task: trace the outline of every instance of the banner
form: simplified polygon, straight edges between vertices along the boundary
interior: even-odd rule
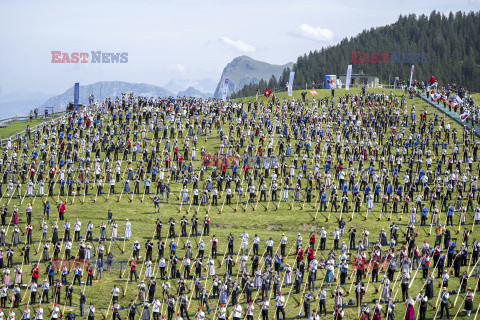
[[[352,69],[352,65],[348,65],[346,78],[346,82],[345,86],[346,90],[349,90],[349,88],[351,80]]]
[[[463,123],[470,115],[470,111],[467,109],[460,117],[460,118]]]
[[[291,71],[293,72],[290,72],[290,76],[288,84],[288,96],[291,97],[292,95],[293,84],[294,80],[295,72]]]
[[[410,84],[408,85],[412,86],[412,82],[414,69],[414,65],[412,65],[410,79]]]
[[[75,83],[74,88],[74,109],[77,110],[78,110],[79,98],[79,83]]]
[[[224,101],[225,103],[227,96],[228,88],[229,78],[225,78],[223,87],[222,96],[222,101]]]

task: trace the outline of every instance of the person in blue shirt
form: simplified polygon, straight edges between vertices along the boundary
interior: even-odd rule
[[[368,184],[365,188],[364,193],[364,202],[366,202],[367,198],[367,197],[369,194],[371,189],[369,185]]]
[[[390,199],[390,197],[393,192],[393,187],[391,183],[390,182],[387,186],[386,191],[388,198],[389,201]]]
[[[49,280],[50,287],[54,285],[55,278],[54,280],[55,274],[55,267],[50,261],[50,263],[47,267],[47,272]]]
[[[399,183],[397,190],[397,194],[400,198],[401,200],[402,198],[403,186],[400,184]]]
[[[327,196],[326,192],[323,192],[321,196],[320,207],[320,211],[325,211],[327,210],[327,206],[326,204],[327,200]]]
[[[352,192],[354,196],[357,195],[358,191],[359,193],[359,188],[357,184],[356,183],[353,187]]]
[[[377,183],[375,186],[374,193],[374,202],[379,202],[380,198],[380,195],[379,197],[381,187],[380,184]]]
[[[447,265],[447,267],[451,267],[453,261],[453,257],[455,253],[455,250],[456,246],[455,242],[452,241],[454,240],[450,240],[448,247]]]
[[[176,242],[173,240],[172,240],[169,245],[170,250],[171,254],[171,256],[175,255],[177,246]]]
[[[426,223],[428,216],[428,210],[424,204],[422,204],[421,213],[421,224],[419,225],[424,226],[426,225]]]
[[[447,209],[447,218],[446,225],[448,226],[450,221],[450,225],[453,226],[453,214],[455,209],[454,208],[451,204]]]
[[[50,205],[48,201],[47,200],[44,204],[44,217],[45,215],[47,220],[49,219],[49,215]]]

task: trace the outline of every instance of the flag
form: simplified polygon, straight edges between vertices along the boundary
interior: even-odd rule
[[[459,104],[455,102],[449,102],[448,104],[453,107],[454,107]]]
[[[409,86],[412,86],[412,82],[414,69],[414,65],[412,65],[411,70],[410,81]]]
[[[292,71],[291,73],[290,71],[290,75],[288,83],[288,95],[290,98],[293,94],[292,89],[293,91],[293,84],[294,80],[295,72]]]
[[[470,111],[467,109],[460,117],[460,118],[463,123],[470,115]]]
[[[264,94],[264,96],[268,98],[272,93],[272,91],[271,91],[267,88],[266,87]]]
[[[77,110],[78,110],[79,102],[79,84],[77,81],[74,86],[74,109]]]
[[[318,94],[315,90],[311,90],[309,91],[311,95],[317,95]]]
[[[457,95],[456,97],[456,101],[461,104],[462,102],[463,104],[463,99],[461,98],[459,98],[461,97]]]
[[[229,78],[225,78],[224,81],[223,89],[222,94],[222,101],[224,101],[225,102],[227,97],[228,87],[229,82]]]
[[[347,70],[346,80],[345,87],[346,90],[349,90],[350,83],[351,81],[352,69],[352,65],[348,65]]]
[[[433,75],[432,75],[429,81],[429,82],[432,86],[435,81],[436,79],[437,78]]]

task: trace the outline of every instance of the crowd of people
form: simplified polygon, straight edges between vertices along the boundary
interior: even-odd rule
[[[474,311],[473,301],[480,284],[472,275],[479,276],[478,259],[480,246],[475,236],[475,225],[480,223],[480,194],[477,182],[480,168],[476,132],[457,126],[435,109],[410,105],[406,96],[364,91],[360,93],[306,100],[287,99],[245,103],[187,98],[149,98],[128,96],[103,101],[44,123],[4,142],[0,166],[1,227],[0,243],[6,250],[0,249],[0,267],[4,267],[0,295],[3,309],[10,298],[12,310],[30,293],[22,319],[31,319],[29,305],[36,306],[35,319],[43,320],[43,303],[49,303],[49,291],[54,304],[50,311],[52,319],[76,317],[74,313],[64,311],[78,285],[80,316],[95,317],[94,300],[86,310],[86,288],[102,281],[102,272],[111,270],[116,258],[110,249],[112,242],[123,242],[122,254],[128,255],[128,281],[124,288],[114,286],[111,290],[112,299],[105,315],[120,319],[125,308],[129,319],[190,319],[192,299],[200,304],[194,318],[202,320],[212,314],[214,319],[240,318],[284,319],[290,297],[295,296],[301,309],[297,314],[315,320],[328,314],[339,320],[352,308],[360,319],[426,319],[428,309],[434,310],[435,317],[450,317],[450,305],[463,306],[468,316]],[[316,232],[306,233],[299,228],[296,239],[288,239],[285,234],[262,239],[252,230],[217,238],[208,213],[253,211],[262,208],[276,210],[288,209],[299,215],[305,207],[314,209]],[[128,218],[120,223],[109,209],[106,222],[97,227],[87,219],[83,221],[68,210],[75,202],[110,198],[121,201],[151,202],[162,217],[152,221],[155,240],[139,243]],[[136,297],[126,307],[120,304],[128,289],[136,291]],[[378,285],[373,304],[366,303],[363,296]],[[171,208],[186,213],[178,222],[168,213]],[[354,219],[370,222],[364,229],[347,224]],[[31,279],[22,279],[22,268],[31,265]],[[31,245],[40,259],[36,264],[30,261]],[[41,221],[40,230],[32,225],[32,216]],[[405,314],[399,314],[397,303],[405,303]],[[333,309],[326,308],[328,298],[334,298]],[[42,263],[45,267],[45,282],[40,280]],[[162,231],[163,224],[168,225],[168,232]],[[318,224],[318,215],[326,221]],[[155,290],[160,278],[161,290]],[[402,299],[395,297],[401,289]],[[179,247],[181,237],[185,248]]]

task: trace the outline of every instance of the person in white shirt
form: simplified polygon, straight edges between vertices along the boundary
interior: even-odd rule
[[[199,320],[204,320],[205,318],[205,314],[202,309],[203,308],[199,307],[197,312],[195,316],[196,319]]]
[[[157,297],[153,301],[152,306],[152,310],[153,320],[159,320],[160,305],[162,304],[160,302]]]
[[[267,297],[264,297],[263,300],[261,307],[261,310],[262,320],[268,320],[268,316],[269,302],[267,299]]]
[[[59,308],[55,302],[54,306],[51,311],[51,318],[52,320],[54,319],[58,319],[60,310],[59,309]]]
[[[242,309],[241,305],[237,303],[233,308],[232,313],[233,311],[233,319],[236,320],[240,320],[242,316]]]
[[[220,316],[218,316],[220,320],[225,320],[226,314],[226,309],[224,305],[223,306],[223,302],[218,309],[219,315]]]
[[[282,314],[282,319],[285,319],[285,309],[284,311],[285,298],[283,297],[281,292],[278,292],[278,294],[275,300],[276,300],[276,319],[280,319],[279,318],[280,311]]]
[[[25,306],[25,309],[23,313],[23,320],[30,320],[30,311],[28,307],[28,306],[29,305]]]
[[[77,219],[76,220],[74,224],[74,241],[80,241],[81,222]]]
[[[247,307],[247,320],[253,320],[253,316],[254,306],[251,301],[250,301]]]
[[[14,312],[13,308],[10,308],[10,310],[8,316],[8,320],[15,320],[16,318],[15,312]]]

